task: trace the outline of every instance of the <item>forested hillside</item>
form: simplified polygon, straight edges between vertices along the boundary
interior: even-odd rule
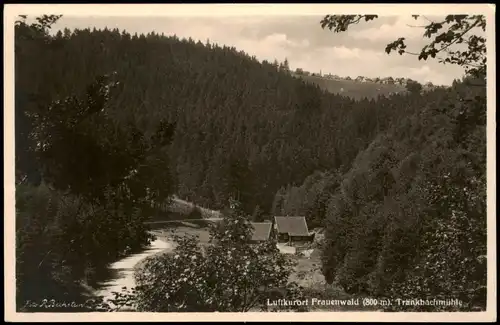
[[[367,293],[374,296],[416,297],[429,296],[447,298],[455,294],[471,305],[485,306],[486,202],[486,103],[484,86],[467,84],[475,80],[456,81],[452,88],[358,100],[332,94],[290,75],[275,64],[261,62],[237,49],[156,34],[134,35],[118,30],[66,30],[49,37],[48,30],[55,20],[45,17],[32,26],[20,21],[16,27],[16,150],[17,212],[18,300],[75,292],[74,283],[95,273],[95,269],[122,255],[147,244],[150,239],[142,222],[150,217],[152,203],[166,202],[171,195],[218,210],[227,206],[231,197],[240,201],[242,210],[256,219],[272,214],[304,214],[311,227],[326,227],[322,269],[328,282],[336,282],[350,294]],[[45,286],[36,292],[32,290],[41,282]]]
[[[428,100],[417,96],[403,96],[375,101],[357,101],[323,92],[318,88],[290,76],[268,62],[261,63],[236,49],[153,34],[145,35],[132,35],[116,30],[93,31],[88,29],[60,32],[48,43],[37,49],[26,49],[18,53],[17,70],[20,86],[18,92],[43,94],[48,100],[58,100],[70,94],[79,93],[98,75],[114,72],[118,84],[110,98],[108,113],[121,124],[130,122],[147,134],[151,133],[161,119],[176,125],[170,150],[172,176],[178,185],[177,192],[180,197],[217,209],[223,207],[231,196],[239,199],[248,213],[252,213],[256,206],[266,213],[270,212],[273,196],[282,185],[302,183],[307,176],[317,170],[326,170],[349,165],[359,150],[364,149],[377,134]]]
[[[347,292],[389,297],[445,297],[458,294],[461,300],[475,306],[484,306],[486,297],[486,115],[485,88],[457,84],[449,90],[440,90],[424,96],[427,101],[385,132],[379,133],[366,149],[360,151],[350,167],[342,173],[338,171],[313,174],[300,186],[282,188],[276,195],[274,209],[275,214],[293,214],[306,215],[310,224],[315,226],[326,225],[326,240],[323,254],[323,271],[328,281],[340,284]]]

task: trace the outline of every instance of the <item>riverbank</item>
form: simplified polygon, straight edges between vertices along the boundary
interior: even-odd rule
[[[152,242],[150,246],[143,251],[138,253],[132,254],[114,263],[109,266],[112,276],[108,280],[98,283],[98,288],[95,292],[95,296],[102,296],[105,301],[114,298],[113,292],[121,292],[123,287],[130,289],[135,286],[134,275],[134,269],[137,264],[148,257],[163,251],[168,251],[174,246],[163,238],[161,239],[158,238]]]

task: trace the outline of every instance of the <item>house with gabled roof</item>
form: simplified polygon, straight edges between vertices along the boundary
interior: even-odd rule
[[[314,233],[310,233],[308,229],[307,223],[305,217],[301,216],[274,216],[274,230],[277,237],[278,242],[286,242],[290,243],[295,242],[308,242],[314,240]]]
[[[383,83],[386,84],[394,84],[395,82],[393,77],[387,77],[383,79]]]
[[[270,239],[271,238],[272,230],[272,223],[270,222],[251,222],[252,229],[252,233],[251,242],[256,243],[265,241]]]

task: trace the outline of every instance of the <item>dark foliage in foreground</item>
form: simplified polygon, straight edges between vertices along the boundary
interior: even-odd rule
[[[152,202],[165,200],[172,191],[166,151],[172,132],[172,126],[164,122],[159,124],[154,133],[147,135],[137,129],[133,121],[121,124],[110,118],[108,100],[117,84],[113,75],[100,75],[90,81],[85,91],[64,97],[48,99],[28,87],[30,77],[24,74],[29,67],[30,53],[43,53],[46,47],[54,46],[53,40],[47,34],[53,19],[44,18],[30,26],[20,21],[16,26],[16,141],[16,231],[16,260],[17,304],[19,309],[28,306],[28,311],[37,311],[25,302],[41,303],[45,299],[80,304],[85,300],[82,282],[92,283],[100,272],[110,263],[123,255],[147,245],[151,238],[143,223],[152,207]]]

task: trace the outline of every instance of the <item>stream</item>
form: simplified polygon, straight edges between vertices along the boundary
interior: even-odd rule
[[[128,256],[110,265],[109,270],[111,271],[112,277],[98,284],[98,290],[94,293],[99,296],[103,296],[104,300],[114,298],[113,292],[121,292],[123,287],[127,287],[128,290],[135,286],[134,275],[134,266],[144,259],[159,252],[172,248],[172,244],[159,239],[154,240],[150,246],[143,251]]]

